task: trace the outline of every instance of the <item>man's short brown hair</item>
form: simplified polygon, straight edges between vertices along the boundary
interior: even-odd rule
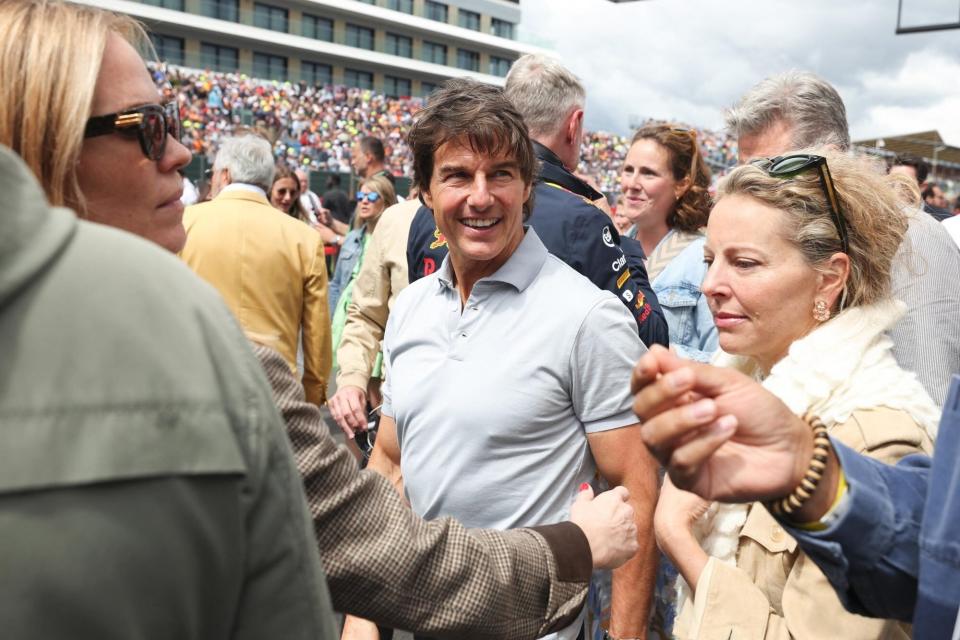
[[[428,105],[418,113],[408,136],[408,143],[414,156],[414,172],[413,183],[421,193],[428,192],[434,167],[435,151],[448,142],[458,141],[477,153],[493,155],[508,154],[516,160],[524,185],[532,185],[537,172],[537,159],[523,119],[505,95],[502,89],[466,78],[455,78],[447,81],[430,96]],[[531,196],[524,204],[524,220],[528,217],[532,208],[532,189]]]

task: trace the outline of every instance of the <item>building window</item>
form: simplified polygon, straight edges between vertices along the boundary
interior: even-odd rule
[[[273,80],[287,80],[287,57],[254,52],[253,57],[253,77],[262,78]]]
[[[301,79],[306,83],[318,86],[331,85],[333,81],[332,69],[331,65],[318,63],[307,61],[301,61]]]
[[[373,90],[373,73],[347,68],[344,73],[344,80],[346,85],[350,87],[354,87],[362,89]]]
[[[477,31],[480,31],[480,14],[470,11],[461,8],[458,13],[458,18],[459,26],[465,28]]]
[[[371,5],[375,5],[377,1],[373,0],[358,0],[361,2]]]
[[[413,54],[412,38],[392,33],[386,33],[386,52],[389,54],[404,57],[411,58]]]
[[[348,23],[346,26],[346,45],[369,50],[374,50],[374,30],[372,29]]]
[[[413,0],[388,0],[388,8],[397,11],[403,12],[409,14],[413,14]]]
[[[206,43],[201,43],[201,63],[203,67],[222,72],[236,72],[239,66],[238,61],[238,49],[233,47],[228,47]]]
[[[162,61],[176,65],[184,65],[184,40],[180,38],[151,33],[150,37],[158,58]]]
[[[142,0],[145,4],[170,9],[184,11],[184,0]]]
[[[283,8],[260,3],[254,3],[254,26],[281,32],[288,33],[288,11]]]
[[[424,61],[445,66],[447,65],[447,46],[442,44],[425,41],[422,44],[422,57]]]
[[[302,18],[302,35],[309,38],[331,42],[333,39],[334,24],[332,20],[305,13]]]
[[[458,49],[457,60],[457,67],[461,69],[478,72],[480,67],[479,62],[479,53],[463,49]]]
[[[490,56],[490,75],[504,77],[508,74],[511,64],[511,60],[502,58],[495,56]]]
[[[425,16],[429,19],[445,23],[448,22],[448,7],[445,3],[436,2],[432,0],[425,0]]]
[[[239,22],[239,0],[201,0],[201,11],[202,15],[213,18],[235,22]]]
[[[440,86],[435,83],[427,81],[421,81],[420,88],[420,93],[421,97],[426,97],[434,91]]]
[[[491,19],[491,31],[492,35],[509,39],[514,39],[514,25],[513,23],[495,18]]]
[[[385,85],[384,92],[387,97],[395,98],[410,97],[412,93],[412,85],[411,80],[387,75],[385,78]]]

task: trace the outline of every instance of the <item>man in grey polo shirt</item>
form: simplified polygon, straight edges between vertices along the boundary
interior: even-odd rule
[[[633,364],[644,351],[633,318],[616,297],[600,289],[548,252],[532,228],[522,225],[529,212],[537,160],[522,119],[499,89],[468,80],[450,80],[419,115],[408,139],[415,156],[415,182],[448,242],[450,253],[437,272],[410,285],[397,299],[386,329],[384,352],[388,369],[380,433],[370,466],[391,478],[404,491],[415,511],[428,518],[455,516],[469,525],[503,528],[563,521],[580,485],[591,480],[597,470],[611,483],[627,486],[637,518],[641,552],[614,574],[611,634],[618,639],[644,636],[656,561],[650,525],[657,492],[656,465],[645,452],[631,407],[628,382]],[[550,637],[574,640],[581,631],[582,621]]]

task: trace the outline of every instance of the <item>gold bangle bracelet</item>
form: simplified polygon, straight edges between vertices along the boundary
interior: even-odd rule
[[[814,441],[813,454],[808,468],[800,482],[795,488],[791,494],[784,498],[765,503],[768,510],[776,516],[789,515],[801,507],[808,500],[812,497],[821,479],[826,466],[831,446],[826,427],[821,419],[808,413],[802,419],[813,429]]]

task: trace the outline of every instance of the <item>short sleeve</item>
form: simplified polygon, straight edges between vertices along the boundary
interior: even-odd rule
[[[632,398],[629,385],[632,368],[646,349],[637,334],[635,321],[629,312],[612,294],[605,294],[586,315],[576,338],[571,354],[572,398],[575,413],[588,434],[632,425],[639,421],[632,410]]]

